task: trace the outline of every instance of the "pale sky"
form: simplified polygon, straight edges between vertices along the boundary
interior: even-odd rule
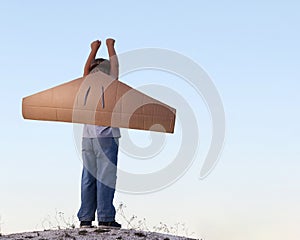
[[[177,76],[160,71],[144,70],[128,74],[120,79],[133,87],[142,87],[150,83],[167,86],[180,94],[193,108],[199,122],[200,140],[198,155],[185,175],[167,188],[151,193],[138,195],[118,192],[115,198],[116,205],[122,202],[127,206],[126,210],[129,217],[134,214],[141,219],[145,218],[150,227],[163,222],[172,227],[177,222],[186,224],[189,233],[194,232],[193,237],[213,240],[222,239],[296,239],[300,237],[299,225],[300,219],[300,146],[299,79],[300,5],[298,1],[168,1],[121,1],[117,2],[101,1],[20,1],[13,0],[0,2],[0,22],[1,36],[0,40],[1,92],[1,129],[0,208],[0,224],[2,234],[43,229],[42,222],[49,217],[54,218],[56,211],[64,212],[66,218],[76,215],[80,202],[80,190],[81,164],[75,144],[72,124],[23,120],[21,112],[22,98],[81,76],[91,40],[115,37],[118,54],[136,49],[153,47],[172,50],[192,59],[210,75],[222,99],[226,116],[226,140],[219,162],[209,176],[203,180],[198,179],[210,139],[210,117],[201,98]],[[120,150],[118,167],[130,171],[145,172]],[[137,132],[133,130],[129,134],[136,144],[142,146],[149,144],[149,132]],[[175,135],[167,135],[167,142],[173,144],[175,152],[180,142],[180,129],[184,127],[177,122]],[[169,162],[148,161],[145,166],[157,170]],[[165,159],[165,152],[157,154],[158,159]],[[107,56],[103,46],[99,54]]]

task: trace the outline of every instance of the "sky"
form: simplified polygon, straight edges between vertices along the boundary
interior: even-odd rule
[[[129,218],[133,215],[146,220],[148,226],[157,226],[162,222],[170,226],[180,223],[186,226],[184,231],[193,237],[207,239],[295,239],[300,236],[299,226],[300,218],[300,147],[299,79],[300,51],[300,3],[296,1],[180,1],[84,1],[20,1],[13,0],[0,2],[0,48],[1,96],[0,107],[2,111],[1,118],[0,217],[1,234],[37,230],[42,230],[48,218],[55,225],[55,212],[63,212],[66,219],[76,216],[80,203],[80,181],[82,165],[75,140],[73,124],[24,120],[21,113],[22,98],[79,77],[83,74],[83,68],[92,41],[96,39],[116,38],[116,51],[121,54],[137,49],[150,48],[168,49],[191,59],[204,69],[211,78],[222,100],[226,119],[226,139],[218,163],[208,176],[201,180],[199,174],[211,139],[211,127],[210,116],[203,99],[179,76],[156,69],[145,69],[124,75],[119,78],[132,87],[148,90],[147,85],[166,86],[182,96],[193,110],[199,127],[199,143],[197,155],[189,168],[176,182],[150,193],[137,194],[117,192],[115,198],[116,207],[123,202],[126,206],[126,214]],[[185,127],[178,121],[173,135],[166,135],[166,152],[159,152],[154,161],[139,165],[120,148],[119,167],[132,172],[155,171],[167,165],[173,152],[182,144],[180,130]],[[122,135],[128,133],[135,145],[146,146],[152,141],[149,132],[122,129]],[[160,98],[169,104],[174,100],[151,91],[152,96]],[[107,54],[103,46],[99,54],[105,57]],[[120,147],[126,146],[126,141],[121,138]],[[116,219],[125,224],[124,220],[119,214]]]

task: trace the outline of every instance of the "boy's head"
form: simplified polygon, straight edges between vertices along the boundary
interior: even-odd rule
[[[109,75],[110,73],[110,61],[106,59],[102,58],[98,58],[93,60],[90,66],[90,73],[98,71],[101,71]]]

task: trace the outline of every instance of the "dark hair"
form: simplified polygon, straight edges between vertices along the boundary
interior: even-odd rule
[[[102,58],[98,58],[93,60],[90,66],[89,72],[90,72],[96,68],[96,67],[101,71],[107,74],[110,74],[110,61],[106,59]]]

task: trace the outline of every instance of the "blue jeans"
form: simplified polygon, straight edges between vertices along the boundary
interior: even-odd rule
[[[114,221],[116,212],[113,205],[113,201],[115,190],[117,165],[118,145],[118,138],[108,137],[104,137],[100,138],[83,138],[82,143],[82,148],[83,168],[81,186],[81,206],[77,215],[80,221],[95,221],[95,212],[97,212],[98,221],[105,222]]]

